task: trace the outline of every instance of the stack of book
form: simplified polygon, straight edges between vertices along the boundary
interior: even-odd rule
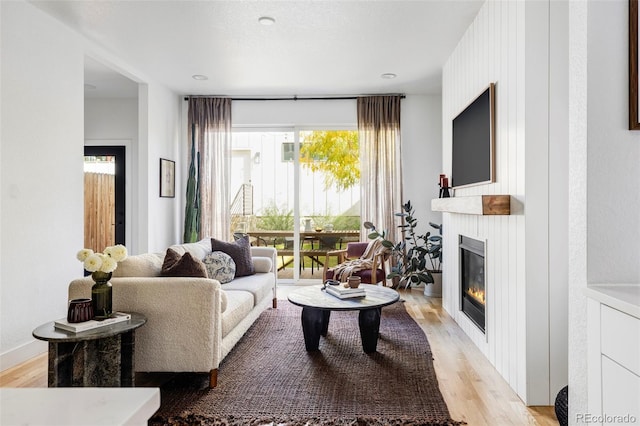
[[[358,287],[360,288],[354,288],[344,287],[341,285],[330,285],[326,287],[327,293],[332,295],[341,299],[364,297],[366,296],[364,288]]]
[[[119,312],[114,312],[110,317],[103,320],[92,320],[76,323],[69,323],[66,318],[54,321],[55,328],[76,333],[110,325],[131,319],[131,314]]]

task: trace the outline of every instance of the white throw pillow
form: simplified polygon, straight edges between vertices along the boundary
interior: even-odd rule
[[[227,254],[221,251],[214,251],[204,257],[203,262],[207,270],[208,276],[211,279],[216,279],[222,284],[228,283],[234,279],[236,270],[236,265],[233,259]]]
[[[130,256],[118,263],[117,269],[113,271],[113,277],[156,277],[160,276],[162,266],[164,257],[164,253],[146,253],[144,254]]]
[[[252,257],[253,261],[254,267],[256,273],[266,273],[271,271],[273,263],[271,258],[265,257]]]

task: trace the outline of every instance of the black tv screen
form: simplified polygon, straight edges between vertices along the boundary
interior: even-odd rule
[[[453,120],[452,139],[452,159],[451,186],[455,188],[472,185],[495,182],[494,165],[494,120],[495,86],[492,82],[489,87],[468,106]]]

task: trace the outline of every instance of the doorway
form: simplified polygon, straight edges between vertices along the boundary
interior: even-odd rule
[[[126,236],[126,191],[125,160],[126,150],[125,146],[85,146],[84,151],[84,247],[89,248],[97,252],[103,251],[105,247],[117,244],[125,244]]]
[[[235,194],[241,184],[249,184],[253,209],[247,214],[241,215],[232,210],[231,232],[249,234],[252,244],[277,247],[278,252],[278,282],[306,283],[320,281],[327,252],[346,247],[347,241],[360,241],[360,196],[358,132],[354,129],[324,129],[288,128],[282,129],[236,128],[233,133],[232,144],[231,194]],[[329,266],[335,264],[336,258],[331,256]]]

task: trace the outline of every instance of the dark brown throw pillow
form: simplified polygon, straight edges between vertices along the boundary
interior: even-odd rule
[[[172,249],[168,248],[166,253],[161,271],[161,276],[180,277],[197,277],[206,278],[208,277],[206,268],[202,261],[193,257],[191,254],[187,252],[182,256]]]
[[[212,251],[221,251],[227,254],[232,258],[236,265],[235,277],[241,277],[255,274],[255,271],[251,255],[249,238],[247,235],[232,242],[226,242],[212,238]]]

